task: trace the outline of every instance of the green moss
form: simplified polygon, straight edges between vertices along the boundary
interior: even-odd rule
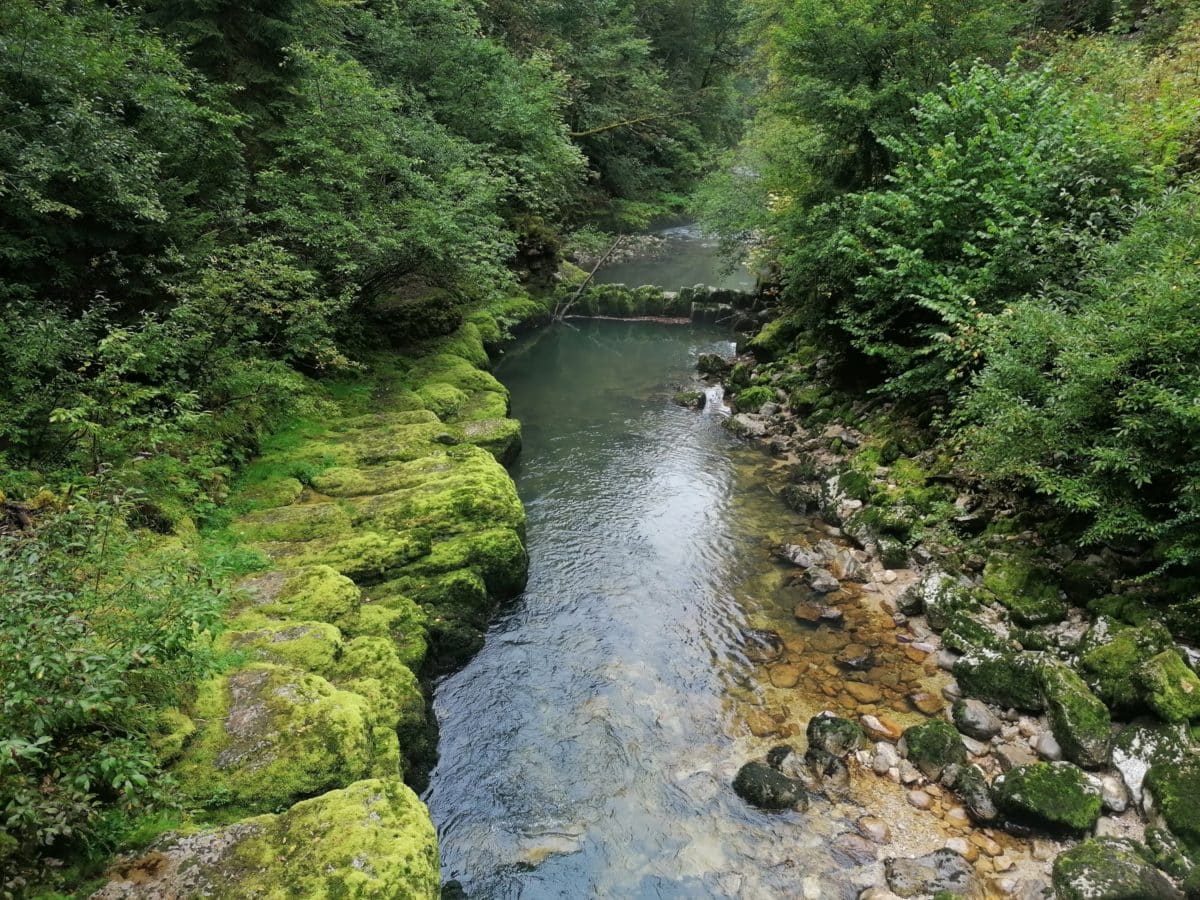
[[[330,538],[347,533],[350,529],[350,517],[340,506],[334,503],[314,503],[310,504],[297,504],[253,512],[239,518],[229,526],[229,531],[240,540],[256,543],[267,542],[294,542]]]
[[[864,502],[869,502],[872,492],[871,478],[859,471],[851,470],[842,473],[838,478],[840,490],[850,498]]]
[[[435,342],[431,349],[434,354],[446,354],[456,356],[481,369],[488,368],[490,360],[484,345],[483,335],[478,325],[472,322],[466,322],[454,333]]]
[[[1168,828],[1194,856],[1200,853],[1200,803],[1196,802],[1200,794],[1200,756],[1192,752],[1177,763],[1164,761],[1153,764],[1145,777],[1145,788],[1153,795],[1155,808],[1160,812]]]
[[[428,614],[410,598],[400,593],[382,593],[377,601],[366,603],[359,608],[355,616],[345,621],[344,632],[352,636],[364,636],[387,637],[395,647],[403,664],[415,672],[420,671],[425,659],[428,643]]]
[[[416,393],[424,407],[434,413],[443,420],[453,417],[468,399],[467,393],[452,385],[434,381],[425,383],[417,389]]]
[[[179,709],[173,707],[156,710],[148,731],[151,747],[154,751],[161,765],[166,765],[174,761],[179,756],[187,742],[195,732],[195,723]]]
[[[1087,767],[1098,767],[1107,763],[1112,724],[1108,709],[1092,692],[1082,678],[1064,664],[1047,664],[1041,668],[1042,690],[1046,701],[1048,718],[1055,738],[1062,748],[1066,758],[1079,765]]]
[[[757,412],[765,403],[770,402],[774,399],[774,391],[764,386],[755,386],[739,391],[734,398],[734,406],[740,412]]]
[[[1162,720],[1172,723],[1189,721],[1200,719],[1200,678],[1190,669],[1176,650],[1170,649],[1153,656],[1138,669],[1137,680],[1149,705]]]
[[[246,485],[238,494],[238,502],[250,508],[271,508],[288,505],[298,501],[303,491],[304,485],[295,476],[280,474],[272,474],[255,483]]]
[[[321,565],[328,566],[358,582],[367,583],[382,580],[392,573],[414,562],[430,551],[429,539],[417,534],[382,534],[358,530],[343,537],[320,541],[262,544],[261,548],[275,561],[296,567]]]
[[[330,566],[318,565],[284,573],[275,573],[250,579],[246,583],[256,611],[265,616],[296,621],[307,620],[338,624],[356,612],[361,602],[361,591],[355,583]]]
[[[174,770],[185,798],[197,805],[211,807],[231,806],[248,810],[269,811],[283,808],[298,800],[363,778],[397,773],[400,751],[394,733],[381,731],[371,702],[357,694],[337,689],[324,678],[289,667],[256,663],[233,673],[207,681],[200,686],[192,713],[200,728],[195,738],[187,747]]]
[[[903,739],[907,749],[909,761],[928,777],[934,780],[938,779],[945,768],[952,764],[964,764],[967,760],[967,752],[960,736],[956,729],[944,720],[933,719],[905,730]]]
[[[460,447],[442,447],[427,456],[405,462],[395,462],[363,467],[337,467],[327,470],[314,478],[313,483],[314,488],[325,494],[336,497],[355,497],[383,493],[418,486],[429,479],[454,470],[462,451],[474,453],[474,448]]]
[[[984,586],[1010,611],[1017,622],[1024,625],[1037,625],[1060,621],[1066,616],[1068,606],[1059,598],[1058,587],[1051,581],[1047,572],[1023,556],[1012,554],[997,554],[988,559],[983,578]]]
[[[1089,839],[1062,852],[1054,861],[1052,881],[1056,897],[1062,900],[1167,900],[1181,896],[1165,877],[1149,862],[1146,848],[1127,838],[1102,837]]]
[[[391,422],[369,428],[361,428],[343,435],[339,439],[338,447],[346,461],[366,465],[390,462],[403,462],[413,460],[436,453],[442,448],[463,442],[463,436],[460,428],[437,421],[436,416],[433,421],[410,423]]]
[[[754,368],[751,364],[744,362],[738,362],[733,367],[728,378],[728,383],[731,388],[738,389],[742,389],[750,386],[753,375]]]
[[[345,643],[344,651],[332,669],[333,678],[339,686],[379,701],[379,709],[386,710],[390,727],[408,729],[425,725],[425,702],[415,675],[402,661],[395,644],[387,637],[362,636]]]
[[[996,804],[1003,811],[1019,820],[1049,828],[1070,831],[1084,831],[1093,827],[1101,812],[1101,797],[1098,789],[1091,784],[1082,770],[1070,763],[1051,763],[1039,762],[1017,767],[997,779],[993,786]]]
[[[1101,699],[1116,713],[1135,713],[1142,704],[1142,690],[1135,676],[1145,660],[1171,647],[1173,643],[1170,633],[1159,623],[1149,623],[1136,628],[1126,628],[1115,632],[1106,642],[1082,651],[1079,663],[1080,671]]]
[[[702,408],[706,405],[707,395],[702,391],[691,390],[689,391],[681,391],[675,394],[672,401],[677,405],[687,408],[698,409]]]
[[[317,621],[281,621],[267,619],[256,611],[248,611],[231,623],[227,632],[219,639],[218,648],[238,651],[253,661],[281,664],[311,671],[329,677],[343,649],[342,633],[333,625]]]
[[[507,465],[514,461],[522,446],[520,424],[517,420],[506,418],[476,421],[464,424],[463,429],[464,438],[470,443],[491,453],[495,459],[503,465]]]
[[[505,419],[509,413],[510,402],[507,394],[491,391],[477,391],[469,396],[455,414],[453,421],[460,424],[481,421],[487,421]]]
[[[979,621],[971,610],[955,610],[949,615],[948,622],[941,634],[943,644],[953,650],[963,653],[967,653],[977,650],[986,650],[1010,652],[1020,649],[1013,641]]]
[[[752,340],[748,342],[747,347],[754,356],[761,361],[773,360],[786,353],[802,329],[798,320],[788,316],[782,316],[766,324]]]
[[[965,696],[972,697],[1003,707],[1009,707],[1030,711],[1041,711],[1045,705],[1041,687],[1040,669],[1042,662],[1037,655],[1026,652],[1008,652],[992,650],[976,650],[960,658],[954,665],[954,674]]]

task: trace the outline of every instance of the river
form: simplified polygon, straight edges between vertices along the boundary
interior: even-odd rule
[[[798,597],[787,570],[771,561],[770,547],[791,534],[821,539],[820,524],[794,515],[769,490],[779,480],[769,456],[724,431],[719,387],[708,387],[708,408],[696,413],[671,402],[679,387],[695,387],[694,362],[700,352],[733,352],[729,334],[710,327],[584,320],[544,329],[513,344],[498,370],[524,428],[524,450],[512,473],[528,511],[529,584],[524,594],[499,612],[480,652],[466,667],[437,684],[434,705],[440,728],[439,760],[425,798],[438,825],[444,878],[459,880],[471,898],[684,897],[852,897],[878,877],[830,845],[862,813],[861,800],[823,801],[804,813],[765,814],[746,806],[729,787],[740,764],[799,731],[816,710],[849,704],[830,654],[868,631],[869,610],[854,607],[844,630],[803,630],[790,613]],[[793,662],[810,667],[813,677],[783,692],[772,687],[754,650],[753,628],[783,635]],[[752,715],[773,715],[780,733],[758,740],[746,723]],[[903,709],[904,684],[895,677],[884,701]],[[913,826],[939,841],[936,827]]]

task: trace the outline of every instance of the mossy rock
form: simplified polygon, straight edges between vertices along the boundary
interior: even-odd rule
[[[343,458],[359,465],[373,465],[382,463],[411,461],[434,454],[444,447],[462,443],[465,435],[461,428],[443,423],[430,411],[423,411],[434,417],[433,421],[406,423],[392,423],[369,428],[359,428],[339,436],[336,447]]]
[[[740,412],[757,412],[764,404],[774,400],[774,391],[764,386],[755,386],[739,391],[734,398],[734,408]]]
[[[971,610],[956,610],[949,616],[949,620],[941,634],[942,642],[946,647],[961,653],[968,653],[978,650],[1009,652],[1017,651],[1021,648],[1004,633],[983,622]]]
[[[450,420],[461,425],[473,422],[481,422],[507,418],[510,410],[510,398],[507,394],[503,394],[493,391],[476,391],[468,396],[467,400],[459,407]],[[467,435],[468,431],[465,427],[463,435]]]
[[[509,465],[516,460],[522,446],[521,426],[519,421],[509,418],[497,418],[472,421],[462,424],[464,440],[487,451],[502,465]]]
[[[707,400],[707,394],[703,391],[680,391],[674,395],[673,400],[674,403],[685,408],[699,410],[705,407]]]
[[[1200,678],[1190,669],[1176,650],[1170,648],[1150,658],[1138,669],[1136,677],[1148,704],[1160,718],[1169,723],[1185,722],[1200,719]]]
[[[239,539],[248,542],[295,542],[331,538],[348,533],[351,527],[350,517],[342,507],[335,503],[313,503],[309,504],[296,504],[252,512],[234,521],[229,527],[230,532]]]
[[[754,366],[746,362],[742,361],[734,364],[730,372],[727,380],[730,387],[738,390],[748,388],[751,384],[754,372]]]
[[[936,781],[948,765],[963,764],[967,762],[967,751],[957,730],[942,719],[933,719],[905,730],[903,740],[907,750],[908,760],[930,779]]]
[[[788,351],[803,328],[795,317],[782,316],[767,323],[754,338],[747,343],[747,348],[759,361],[769,361],[777,359]]]
[[[748,762],[737,772],[732,789],[746,802],[758,808],[770,811],[780,811],[807,806],[808,794],[802,781],[790,778],[766,764],[758,762]]]
[[[1194,644],[1200,643],[1200,596],[1173,603],[1162,610],[1161,614],[1163,622],[1174,635],[1183,641]]]
[[[399,746],[395,733],[383,729],[368,698],[336,688],[324,678],[290,667],[258,663],[200,684],[192,712],[199,729],[173,770],[189,803],[211,807],[229,806],[250,811],[277,811],[299,800],[365,778],[399,774]]]
[[[953,672],[965,696],[972,697],[1000,706],[1035,712],[1045,709],[1045,701],[1042,693],[1040,671],[1043,661],[1039,655],[1027,652],[1009,652],[979,649],[965,655],[955,662]]]
[[[1149,859],[1160,869],[1177,879],[1184,879],[1196,867],[1190,855],[1180,840],[1166,828],[1148,827],[1145,833],[1145,841],[1149,854]]]
[[[1144,787],[1154,799],[1154,806],[1160,813],[1168,828],[1183,844],[1192,855],[1200,856],[1200,801],[1200,755],[1193,752],[1177,763],[1162,761],[1153,764],[1146,775]]]
[[[468,399],[468,394],[459,388],[452,385],[440,382],[429,382],[420,386],[415,392],[424,407],[434,413],[442,420],[447,420],[454,416]]]
[[[882,565],[888,569],[902,569],[908,566],[908,549],[902,541],[888,535],[879,535],[876,540],[879,552],[879,558]]]
[[[1093,768],[1105,765],[1108,760],[1112,723],[1108,709],[1092,692],[1080,676],[1067,666],[1060,664],[1048,664],[1041,667],[1041,685],[1047,708],[1047,714],[1054,737],[1061,747],[1066,758],[1081,766]]]
[[[870,478],[861,472],[852,469],[841,473],[838,477],[838,484],[841,492],[852,499],[866,503],[870,500],[872,493],[872,484]]]
[[[806,733],[809,749],[816,748],[838,758],[843,757],[860,746],[864,738],[862,727],[855,721],[833,715],[823,714],[811,718],[806,727]]]
[[[1099,789],[1092,784],[1084,772],[1070,762],[1038,762],[1015,768],[996,779],[993,785],[993,796],[998,808],[1020,822],[1043,827],[1053,831],[1081,832],[1092,828],[1101,813],[1102,803]]]
[[[339,625],[356,612],[362,601],[362,590],[351,580],[330,566],[318,565],[294,570],[270,572],[245,579],[240,586],[256,612],[270,618],[297,621],[315,621]]]
[[[925,574],[920,580],[905,591],[899,601],[900,609],[908,615],[924,614],[930,627],[939,632],[950,626],[958,615],[979,607],[979,601],[970,590],[948,574],[935,570]]]
[[[150,745],[161,765],[165,766],[177,759],[197,728],[192,719],[177,708],[171,707],[158,710],[154,714],[147,730]],[[0,852],[0,860],[4,856]]]
[[[1060,853],[1054,862],[1052,881],[1057,900],[1182,900],[1183,895],[1150,863],[1145,846],[1126,838],[1102,837],[1089,839]]]
[[[476,447],[448,447],[441,448],[429,455],[411,461],[387,463],[373,466],[347,467],[334,467],[324,471],[313,478],[312,486],[323,494],[341,498],[352,498],[386,493],[418,486],[434,478],[454,471],[463,452],[475,453]]]
[[[528,568],[528,560],[521,535],[511,528],[490,528],[435,541],[429,553],[418,561],[406,567],[400,574],[416,578],[434,577],[467,569],[478,574],[486,586],[490,597],[499,600],[515,596],[524,589]]]
[[[381,533],[359,530],[338,538],[290,543],[264,543],[258,545],[273,561],[291,567],[327,566],[357,582],[368,583],[379,581],[428,555],[431,551],[430,539],[425,535],[408,533]]]
[[[320,900],[355,898],[362,900],[437,900],[441,892],[436,834],[427,810],[412,790],[395,778],[362,781],[296,804],[282,814],[260,816],[217,829],[162,839],[142,857],[118,864],[111,876],[112,880],[93,896],[96,900],[151,900],[164,897],[206,897],[218,900],[309,898]]]
[[[1068,610],[1047,570],[1023,556],[1015,554],[994,554],[987,562],[983,577],[984,587],[994,595],[1000,603],[1007,608],[1018,623],[1026,626],[1052,623],[1065,619]]]
[[[1111,635],[1110,639],[1081,653],[1079,667],[1081,673],[1098,695],[1115,714],[1136,713],[1143,703],[1142,690],[1136,676],[1145,661],[1173,646],[1172,635],[1160,623],[1152,622],[1141,626],[1122,629]]]
[[[232,650],[246,655],[251,661],[274,663],[311,671],[328,677],[343,651],[344,643],[341,631],[334,625],[318,621],[293,621],[268,619],[256,611],[247,611],[232,622],[216,643],[219,650]]]
[[[278,475],[247,485],[238,492],[237,498],[239,502],[255,508],[268,509],[292,504],[299,500],[304,488],[300,480],[291,475]]]
[[[429,614],[412,599],[400,592],[372,590],[371,602],[364,603],[353,616],[343,620],[343,631],[350,636],[387,637],[395,647],[403,664],[416,673],[423,667],[428,645]]]
[[[1156,765],[1167,767],[1178,765],[1196,750],[1187,726],[1182,724],[1169,725],[1154,719],[1147,719],[1129,724],[1116,734],[1111,743],[1111,759],[1113,767],[1120,773],[1135,803],[1140,806],[1143,801],[1144,778],[1149,769]]]

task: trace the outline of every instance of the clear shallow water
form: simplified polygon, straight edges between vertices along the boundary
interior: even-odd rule
[[[596,272],[595,280],[600,283],[622,283],[632,287],[650,283],[669,291],[701,284],[722,288],[750,291],[755,287],[755,275],[741,265],[728,272],[724,262],[719,256],[717,239],[705,237],[693,223],[663,229],[654,233],[665,239],[661,251],[605,265]]]
[[[728,787],[738,766],[749,757],[737,699],[754,692],[744,630],[768,617],[790,617],[779,571],[769,563],[769,536],[804,527],[766,489],[760,470],[767,459],[721,430],[717,389],[711,389],[709,409],[697,414],[670,402],[677,386],[691,383],[697,353],[732,349],[719,331],[655,324],[591,321],[539,331],[513,347],[497,373],[512,391],[514,413],[524,424],[525,445],[514,474],[529,515],[530,580],[525,594],[498,615],[483,649],[466,668],[440,683],[434,701],[440,728],[440,758],[426,798],[439,829],[444,878],[461,880],[471,897],[793,897],[814,870],[829,876],[809,885],[811,897],[855,896],[825,848],[833,826],[848,821],[826,806],[819,814],[764,815],[745,806]]]

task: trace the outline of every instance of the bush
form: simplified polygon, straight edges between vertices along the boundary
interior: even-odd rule
[[[162,710],[180,701],[187,688],[214,665],[208,643],[223,613],[224,597],[213,586],[214,572],[180,547],[153,542],[125,526],[134,498],[78,499],[44,515],[34,529],[0,537],[0,582],[6,586],[5,601],[0,607],[0,829],[8,839],[0,844],[0,892],[16,891],[39,871],[46,857],[82,853],[95,857],[111,847],[132,817],[169,801],[169,783],[160,778],[152,731]]]

